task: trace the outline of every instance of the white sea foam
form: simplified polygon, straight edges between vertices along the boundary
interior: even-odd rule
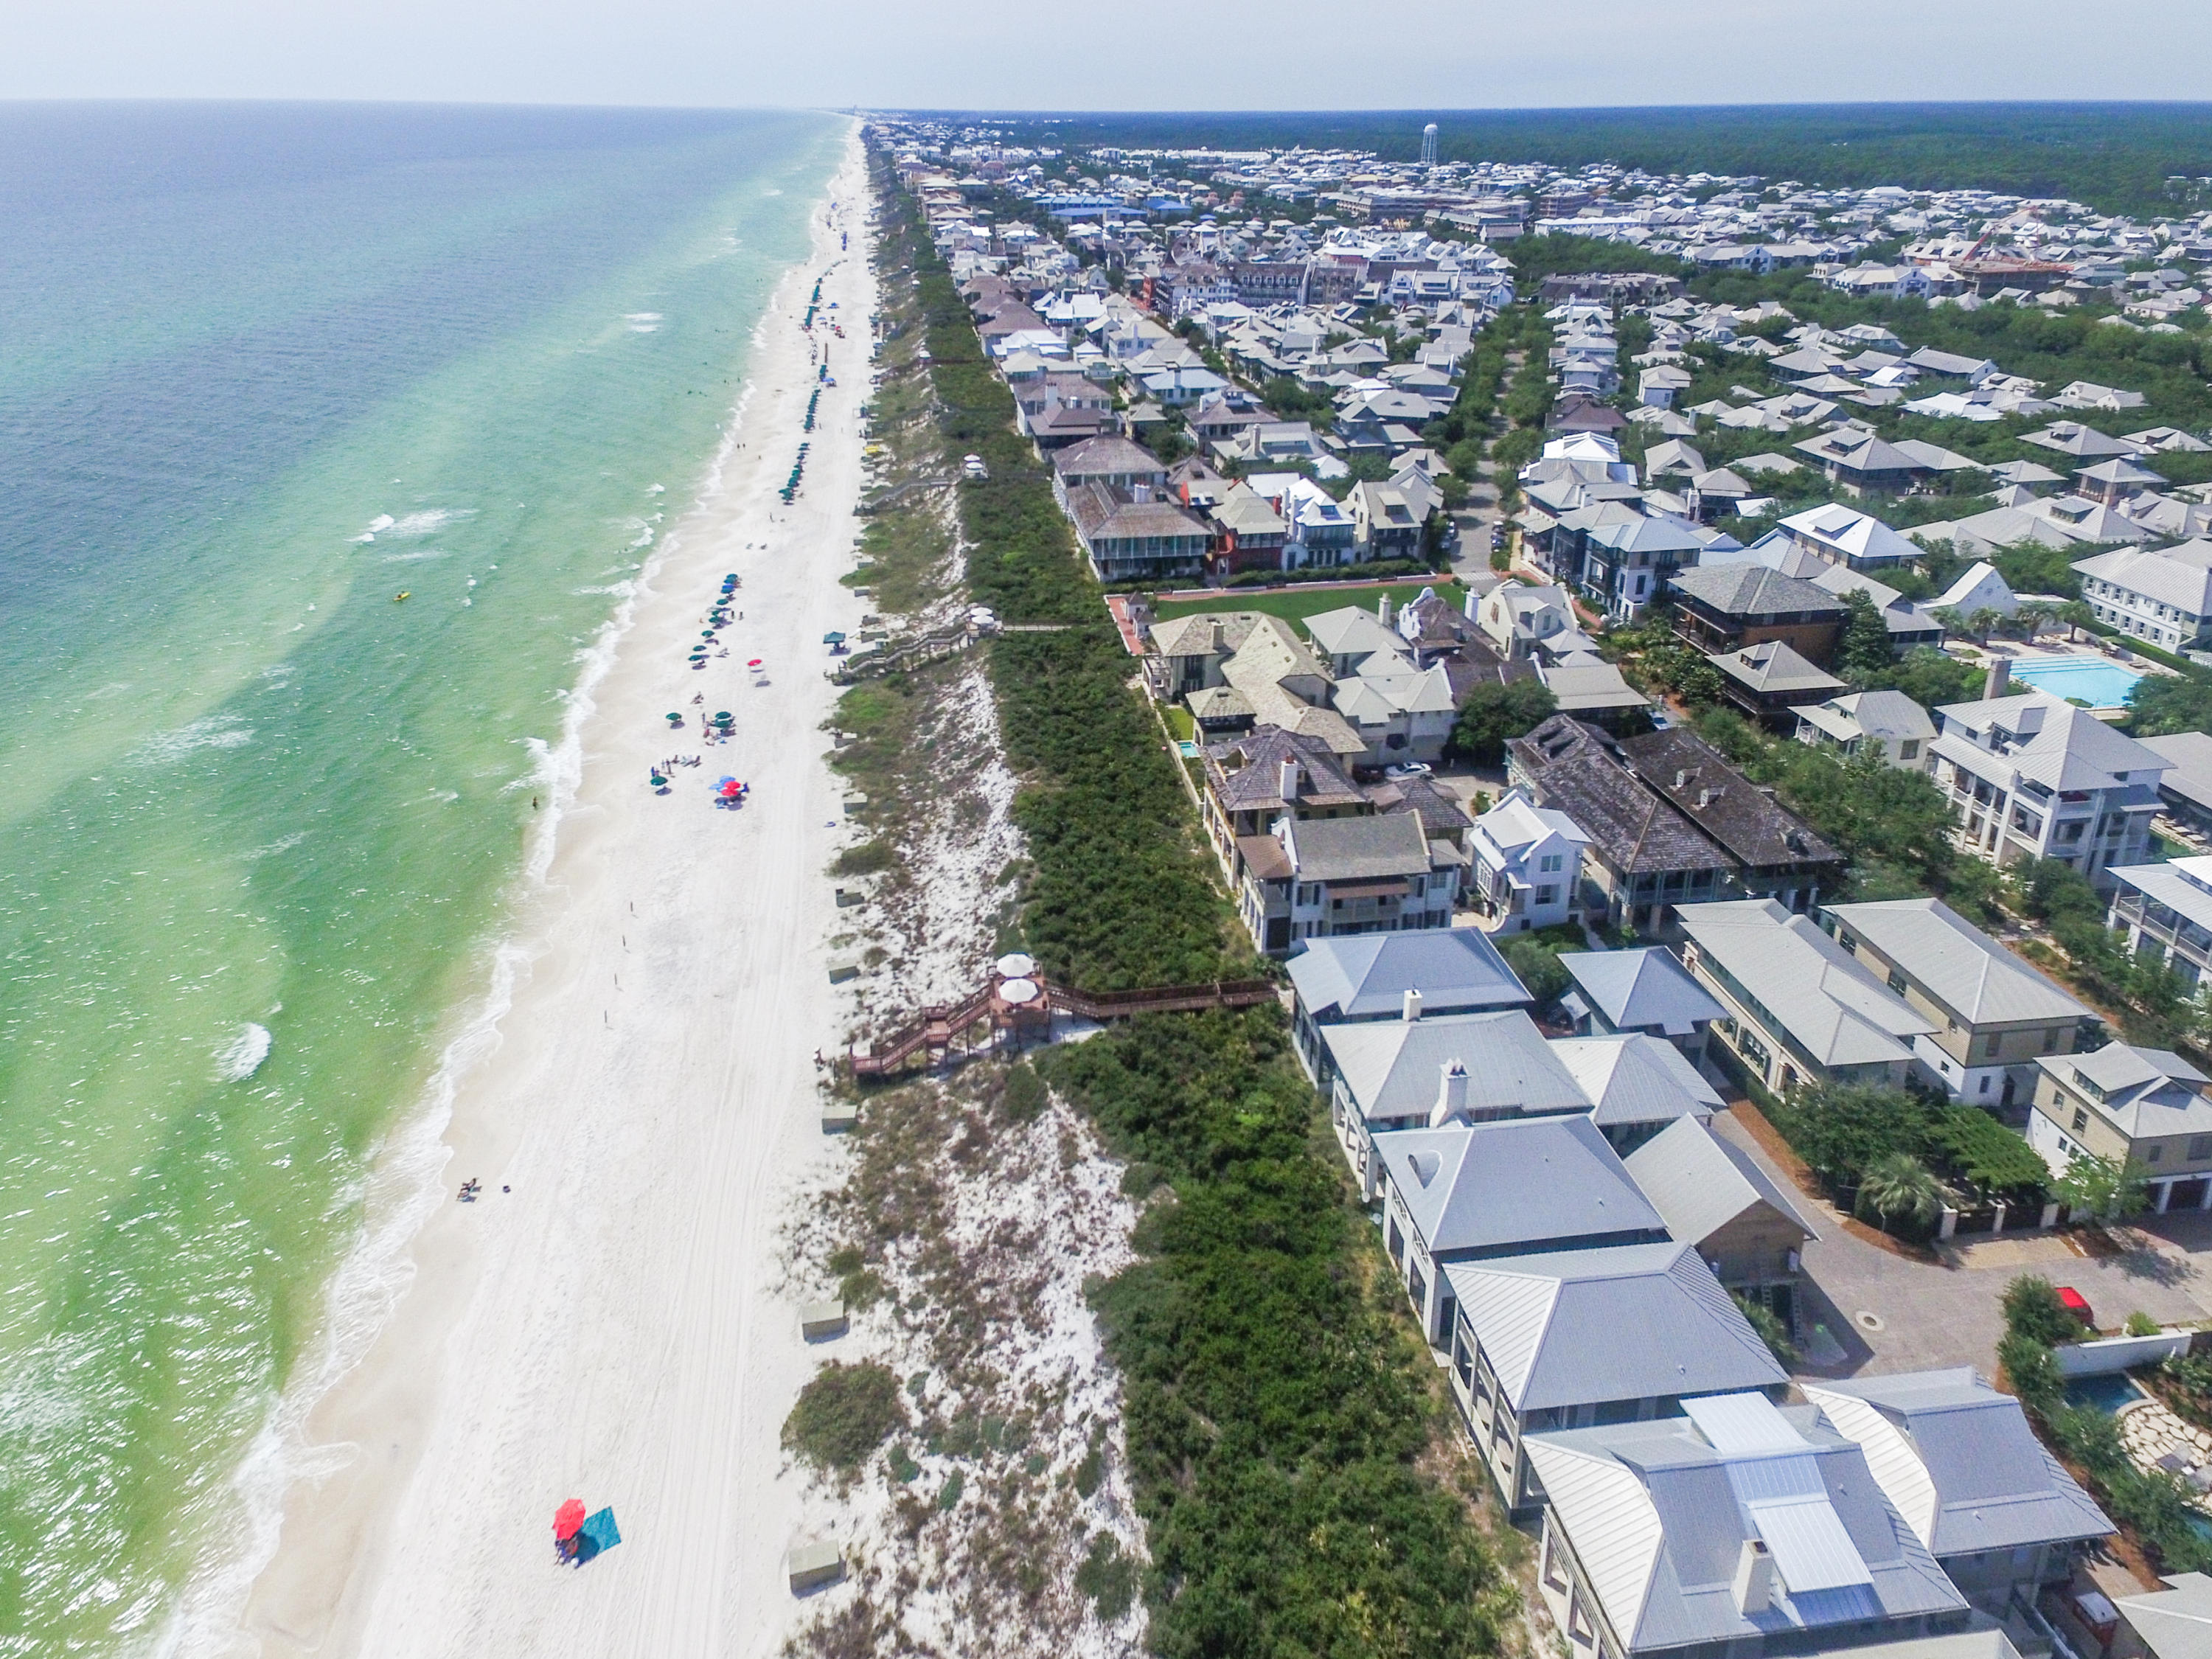
[[[408,514],[390,524],[381,533],[394,537],[416,537],[432,534],[453,523],[473,516],[473,511],[466,509],[428,509]]]
[[[306,839],[307,832],[298,831],[274,842],[250,850],[240,856],[246,860],[255,860],[283,853],[298,845]]]
[[[204,749],[228,749],[244,746],[252,741],[255,730],[227,715],[210,716],[183,726],[149,736],[129,756],[131,762],[142,764],[167,764],[175,763],[194,750]]]
[[[380,562],[387,563],[402,563],[438,560],[452,556],[447,550],[437,549],[427,549],[412,551],[380,555]]]
[[[265,1060],[272,1043],[272,1035],[264,1025],[246,1022],[215,1054],[217,1079],[226,1083],[241,1081],[253,1075]]]

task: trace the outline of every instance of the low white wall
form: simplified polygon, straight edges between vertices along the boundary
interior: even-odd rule
[[[2057,1368],[2063,1376],[2073,1377],[2116,1373],[2187,1352],[2193,1333],[2185,1330],[2148,1336],[2102,1339],[2058,1346],[2055,1350]]]

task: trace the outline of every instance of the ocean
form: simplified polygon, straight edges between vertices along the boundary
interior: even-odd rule
[[[331,1277],[362,1246],[366,1185],[378,1150],[431,1109],[441,1056],[485,1006],[523,861],[541,842],[572,704],[653,539],[698,494],[739,398],[750,336],[841,155],[845,124],[811,114],[282,105],[52,105],[0,107],[0,1655],[135,1654],[162,1646],[185,1589],[265,1538],[276,1490],[240,1474],[320,1343]]]

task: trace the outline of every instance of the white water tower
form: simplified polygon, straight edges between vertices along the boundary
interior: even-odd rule
[[[1425,168],[1432,168],[1437,165],[1438,129],[1436,123],[1426,124],[1423,131],[1419,164]]]

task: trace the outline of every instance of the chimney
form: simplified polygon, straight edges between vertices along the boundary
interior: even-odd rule
[[[1678,791],[1686,788],[1689,775],[1688,770],[1678,769],[1674,774],[1674,788]]]
[[[1401,1017],[1405,1024],[1413,1024],[1419,1020],[1422,1012],[1423,994],[1418,988],[1408,988],[1403,994],[1401,1006]]]
[[[1481,596],[1471,586],[1463,605],[1463,615],[1469,620],[1480,621]]]
[[[1444,1127],[1455,1118],[1464,1118],[1468,1111],[1468,1077],[1462,1062],[1454,1059],[1442,1066],[1439,1094],[1430,1120],[1430,1127]]]
[[[1208,655],[1227,655],[1229,651],[1224,623],[1217,618],[1211,625]]]
[[[1696,803],[1696,810],[1702,811],[1708,807],[1713,797],[1713,792],[1709,788],[1701,788],[1698,793]]]
[[[1988,668],[1984,690],[1984,700],[1994,700],[2009,695],[2010,665],[2008,659],[1999,657],[1992,659]]]
[[[1377,598],[1377,619],[1386,628],[1391,625],[1393,621],[1393,608],[1389,595],[1386,592]]]
[[[1285,759],[1280,763],[1279,775],[1280,796],[1286,804],[1294,802],[1297,795],[1300,778],[1300,764],[1294,759]]]
[[[1771,1553],[1763,1540],[1747,1538],[1743,1541],[1735,1574],[1733,1586],[1735,1603],[1742,1615],[1749,1617],[1770,1611],[1775,1586],[1775,1565]]]
[[[1147,483],[1140,483],[1132,485],[1132,501],[1138,504],[1149,503],[1152,498],[1152,487]]]

